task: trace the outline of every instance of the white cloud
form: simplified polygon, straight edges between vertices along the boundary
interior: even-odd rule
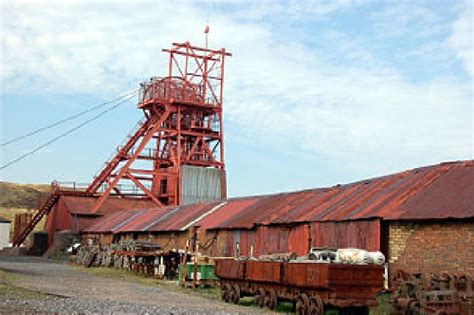
[[[227,1],[223,2],[233,9],[233,16],[240,19],[247,20],[254,20],[258,19],[269,18],[282,21],[286,19],[298,19],[326,15],[333,12],[342,11],[358,6],[366,4],[369,0],[334,0],[330,1],[324,0],[313,0],[299,1],[297,0],[283,1],[272,0],[268,1],[249,1],[238,0],[236,1]]]
[[[29,91],[52,93],[81,92],[100,94],[113,94],[118,91],[129,90],[141,80],[163,72],[166,60],[158,49],[176,41],[203,42],[202,26],[209,19],[211,24],[210,42],[212,46],[224,46],[235,54],[228,64],[225,94],[225,107],[227,120],[244,132],[232,137],[241,137],[242,141],[258,141],[269,145],[280,144],[284,150],[304,151],[309,155],[325,154],[355,170],[370,169],[377,173],[384,172],[390,160],[403,167],[472,156],[472,120],[469,115],[472,104],[472,90],[468,84],[443,78],[413,84],[401,75],[394,66],[371,52],[364,43],[335,31],[315,36],[342,51],[346,51],[350,66],[340,66],[336,57],[328,65],[319,52],[306,46],[296,38],[277,38],[268,24],[252,18],[242,19],[240,14],[195,6],[182,2],[170,3],[166,2],[80,3],[28,4],[4,1],[2,19],[2,73],[3,93]],[[311,7],[301,7],[301,2],[295,2],[291,13],[311,12],[321,14],[348,8],[352,3],[344,1],[325,5],[318,1]],[[466,46],[466,22],[455,22],[452,42],[466,61],[472,53],[472,46]],[[258,7],[253,15],[260,17]],[[286,9],[275,6],[276,11]]]
[[[473,78],[474,74],[474,51],[473,44],[474,40],[473,25],[473,20],[474,18],[472,9],[473,5],[472,1],[466,1],[465,6],[459,18],[453,23],[452,28],[452,34],[447,43],[456,51],[458,57],[464,64],[465,69]]]
[[[204,22],[190,18],[197,13],[195,9],[182,5],[175,5],[164,2],[118,3],[95,4],[79,2],[40,3],[36,5],[12,2],[2,2],[2,46],[3,50],[1,78],[4,84],[4,91],[17,91],[24,88],[55,93],[62,91],[95,92],[111,89],[116,90],[156,74],[164,63],[161,59],[160,46],[167,46],[173,41],[185,41],[189,30],[195,30],[193,40],[200,35]],[[181,21],[178,26],[168,12],[173,12],[174,16]]]
[[[326,155],[336,160],[351,164],[351,168],[364,172],[369,170],[375,174],[386,172],[387,161],[396,161],[399,168],[470,156],[472,148],[472,121],[469,116],[472,99],[471,90],[448,82],[434,81],[421,84],[411,84],[394,75],[378,75],[389,71],[377,71],[379,64],[373,69],[354,68],[350,69],[334,66],[322,65],[314,57],[312,62],[299,56],[288,58],[294,47],[258,47],[273,57],[262,64],[250,64],[248,68],[240,66],[228,72],[237,86],[233,87],[228,94],[227,108],[232,122],[242,126],[239,130],[247,131],[246,138],[259,139],[280,145],[285,150],[303,151]],[[245,84],[248,79],[253,84]],[[258,75],[259,71],[266,75]]]
[[[388,3],[379,10],[375,10],[371,13],[371,17],[376,27],[374,29],[377,35],[386,40],[392,40],[393,38],[407,36],[418,39],[431,36],[442,32],[446,26],[440,16],[435,13],[432,6],[426,6],[423,2],[409,1]],[[449,3],[440,3],[440,7],[445,6],[447,11],[449,7]]]

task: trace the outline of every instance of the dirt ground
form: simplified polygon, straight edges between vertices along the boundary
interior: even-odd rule
[[[140,279],[136,277],[122,277],[107,272],[103,273],[97,270],[88,270],[39,258],[25,257],[0,256],[0,314],[20,313],[25,314],[71,314],[109,313],[118,314],[260,314],[269,312],[252,307],[226,304],[216,299],[216,292],[206,293],[195,293],[188,289],[179,289],[175,283],[158,282],[151,279]]]

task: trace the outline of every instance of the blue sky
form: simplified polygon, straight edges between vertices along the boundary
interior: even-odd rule
[[[216,2],[102,1],[7,1],[1,1],[1,65],[0,70],[1,142],[90,107],[136,88],[141,81],[164,74],[166,61],[160,50],[175,42],[188,40],[199,45],[204,43],[203,28],[207,21],[210,26],[210,46],[217,48],[224,47],[234,55],[227,63],[225,94],[225,144],[229,194],[233,196],[267,193],[326,186],[377,176],[444,161],[473,158],[473,60],[472,1],[265,1],[256,3],[241,1]],[[142,115],[131,100],[97,121],[28,158],[0,172],[0,180],[33,183],[48,183],[55,179],[88,182]],[[2,165],[82,121],[78,120],[0,149]]]

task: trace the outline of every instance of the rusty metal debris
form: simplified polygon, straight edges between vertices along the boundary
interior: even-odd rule
[[[78,250],[76,255],[71,256],[71,260],[76,263],[88,267],[112,267],[130,270],[136,273],[159,278],[165,278],[170,279],[176,277],[178,271],[178,267],[182,253],[175,251],[166,251],[161,250],[159,245],[148,242],[144,242],[132,240],[130,241],[121,241],[120,243],[107,245],[98,245],[92,244],[81,246]]]
[[[398,270],[394,275],[392,279],[393,295],[393,303],[397,310],[404,314],[418,314],[422,315],[433,314],[441,315],[462,314],[474,314],[474,290],[472,278],[462,274],[447,274],[449,273],[438,274],[408,273],[402,270]]]

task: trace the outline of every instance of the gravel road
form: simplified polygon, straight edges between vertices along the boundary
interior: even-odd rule
[[[113,314],[261,314],[267,312],[254,308],[229,304],[185,292],[175,291],[163,285],[148,285],[136,282],[93,274],[62,264],[39,258],[24,257],[0,256],[0,269],[12,274],[12,280],[2,279],[0,274],[0,305],[0,314],[10,314],[14,313],[29,314]]]

